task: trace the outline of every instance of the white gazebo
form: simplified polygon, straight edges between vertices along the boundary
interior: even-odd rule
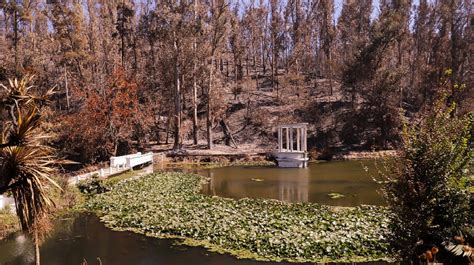
[[[278,149],[276,154],[276,158],[278,162],[278,167],[290,167],[303,168],[307,167],[308,161],[309,159],[307,153],[307,123],[297,123],[295,124],[287,124],[278,126]]]

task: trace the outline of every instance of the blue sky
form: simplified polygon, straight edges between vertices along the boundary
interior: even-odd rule
[[[344,0],[334,0],[335,8],[335,16],[336,22],[341,12]],[[380,1],[378,0],[372,0],[373,10],[372,15],[372,19],[376,17],[378,14],[380,10],[379,11]],[[413,0],[412,3],[413,5],[417,5],[419,4],[419,0]]]
[[[334,1],[335,11],[335,19],[337,22],[337,20],[340,15],[344,1],[345,0],[336,0]],[[373,18],[372,19],[378,15],[379,7],[379,1],[377,0],[373,0],[372,2],[373,6],[373,10],[371,18]]]
[[[325,1],[334,1],[335,13],[335,14],[334,18],[336,22],[337,20],[340,15],[344,1],[345,0],[322,0]],[[380,0],[372,0],[373,11],[372,14],[371,18],[373,19],[378,15],[380,10],[379,8],[380,4]],[[412,0],[412,1],[414,5],[418,5],[419,1],[420,0]],[[242,0],[244,4],[250,3],[252,0]],[[231,3],[235,2],[240,0],[230,0]],[[253,0],[256,3],[256,4],[259,3],[259,0]],[[288,0],[283,0],[284,4]],[[266,2],[269,0],[264,0],[262,1]]]

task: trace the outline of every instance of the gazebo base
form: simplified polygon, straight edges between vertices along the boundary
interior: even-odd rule
[[[302,152],[277,152],[276,157],[276,159],[278,163],[278,167],[289,168],[305,168],[307,167],[309,158],[308,158],[306,153]]]

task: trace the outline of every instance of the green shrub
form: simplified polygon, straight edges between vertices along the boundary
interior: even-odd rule
[[[93,175],[91,178],[79,181],[77,184],[77,187],[81,193],[91,195],[103,193],[109,191],[110,189],[103,179],[99,178],[97,175]]]
[[[383,191],[385,197],[393,214],[390,221],[390,227],[392,234],[391,245],[398,253],[402,260],[419,259],[415,249],[420,249],[420,245],[441,247],[442,242],[462,233],[466,236],[466,232],[472,225],[473,216],[472,207],[472,198],[469,189],[470,183],[469,168],[474,156],[472,134],[474,127],[473,113],[458,117],[454,115],[455,106],[447,107],[445,101],[440,100],[429,114],[418,124],[405,124],[403,134],[403,146],[399,158],[389,165],[387,173],[383,179],[385,184]]]

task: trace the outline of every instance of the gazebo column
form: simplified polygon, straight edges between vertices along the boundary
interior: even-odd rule
[[[297,150],[295,151],[301,151],[301,131],[302,129],[298,127],[297,129],[296,127],[297,133]]]
[[[280,153],[282,150],[282,128],[280,128],[282,127],[278,128],[278,149]]]
[[[294,142],[294,136],[293,129],[294,128],[290,127],[290,151],[293,152]]]
[[[303,128],[303,150],[301,151],[307,151],[307,129],[305,128]]]
[[[301,149],[304,153],[306,150],[306,129],[304,128],[302,128],[301,134],[302,134],[301,138],[302,144],[301,142],[302,147],[301,145]]]

